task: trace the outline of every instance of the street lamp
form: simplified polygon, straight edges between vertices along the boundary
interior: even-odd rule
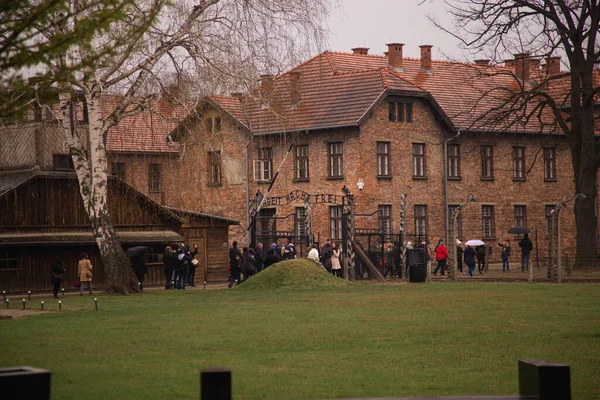
[[[552,234],[550,235],[551,241],[550,245],[551,247],[550,268],[552,268],[554,264],[554,252],[552,249],[554,240],[556,240],[556,276],[558,284],[562,282],[562,271],[561,264],[562,266],[561,244],[560,217],[567,204],[573,201],[586,198],[586,197],[583,193],[577,192],[573,198],[562,202],[558,202],[557,204],[551,212],[552,218]],[[556,238],[554,234],[556,231]]]
[[[476,202],[478,201],[472,193],[470,193],[465,203],[461,205],[454,209],[451,218],[452,223],[451,230],[451,241],[448,245],[448,248],[451,249],[452,259],[451,258],[452,264],[448,269],[448,273],[453,281],[457,281],[457,276],[455,268],[458,264],[457,257],[458,253],[456,250],[456,225],[458,217],[465,206],[472,202]]]

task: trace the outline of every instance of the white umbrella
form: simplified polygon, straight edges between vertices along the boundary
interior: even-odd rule
[[[473,247],[484,245],[486,244],[481,240],[475,239],[471,239],[473,240],[468,240],[465,244],[465,245]]]

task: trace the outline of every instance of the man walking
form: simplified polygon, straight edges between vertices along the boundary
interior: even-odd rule
[[[241,264],[243,260],[242,254],[240,250],[237,246],[239,242],[235,241],[232,244],[232,248],[230,248],[229,253],[230,278],[228,287],[231,288],[235,284],[239,284],[240,282],[241,268]]]
[[[527,233],[526,233],[523,238],[524,239],[519,242],[519,248],[520,246],[522,251],[521,264],[522,272],[526,271],[525,270],[529,271],[529,266],[530,254],[533,247],[532,241],[530,239]]]

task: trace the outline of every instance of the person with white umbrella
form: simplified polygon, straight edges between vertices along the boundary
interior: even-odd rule
[[[467,241],[466,246],[466,247],[464,251],[464,261],[468,268],[467,273],[468,276],[473,277],[473,272],[475,268],[475,255],[476,257],[475,251]]]

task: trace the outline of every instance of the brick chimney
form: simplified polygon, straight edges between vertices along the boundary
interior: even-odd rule
[[[395,70],[403,72],[403,51],[402,49],[404,45],[403,43],[387,43],[388,49],[388,58],[389,66]]]
[[[421,69],[427,72],[431,72],[432,60],[431,55],[431,51],[432,45],[423,45],[419,46],[421,50]]]
[[[508,60],[504,60],[504,63],[505,67],[510,68],[514,68],[515,64],[515,60],[513,59],[506,59]]]
[[[561,57],[555,56],[553,57],[547,57],[546,59],[545,70],[546,68],[546,73],[551,75],[560,73],[560,69]]]
[[[260,91],[262,97],[265,98],[270,98],[272,94],[273,90],[273,75],[269,74],[262,74],[264,75],[260,75],[261,86]]]
[[[369,48],[361,47],[358,47],[350,49],[352,50],[354,54],[364,55],[368,55],[368,52]]]
[[[297,71],[293,71],[289,73],[290,81],[290,88],[291,92],[290,93],[291,105],[295,105],[299,103],[302,99],[301,94],[301,90],[300,79],[301,73]]]
[[[514,64],[514,69],[516,77],[522,82],[527,82],[530,78],[530,63],[529,59],[530,53],[524,53],[514,54],[515,59]]]
[[[488,59],[478,59],[473,61],[475,62],[474,63],[479,66],[489,66],[490,62],[490,60]]]
[[[243,94],[242,92],[232,92],[231,91],[230,96],[236,98],[241,101],[242,100]]]

